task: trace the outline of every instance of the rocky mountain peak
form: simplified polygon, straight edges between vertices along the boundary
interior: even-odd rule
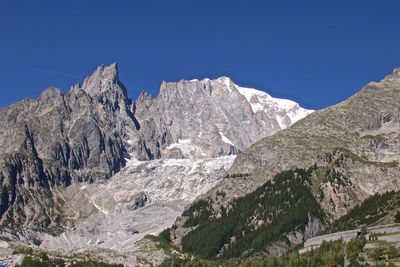
[[[40,96],[39,99],[40,102],[45,101],[50,99],[54,99],[60,97],[61,97],[61,92],[59,88],[51,87],[43,91]]]
[[[234,84],[232,80],[231,79],[231,78],[224,76],[222,76],[220,77],[211,81],[214,83],[218,83],[223,84],[228,88],[231,87],[231,84]]]
[[[204,84],[204,88],[208,91],[211,96],[216,99],[220,99],[225,95],[230,95],[233,91],[237,91],[235,89],[235,84],[229,77],[223,76],[216,79],[211,80],[209,79],[205,79],[200,82]]]
[[[152,99],[152,98],[151,94],[147,94],[149,93],[143,91],[139,96],[137,101],[140,102],[146,101],[150,99]]]
[[[264,136],[269,136],[277,131],[288,127],[293,123],[312,112],[304,109],[293,101],[273,98],[266,93],[255,89],[251,89],[238,86],[228,77],[223,76],[213,80],[206,78],[202,80],[195,79],[176,82],[162,82],[159,95],[153,99],[146,94],[141,94],[135,106],[135,116],[140,123],[142,132],[146,132],[145,136],[152,137],[146,143],[157,143],[156,150],[150,149],[155,157],[172,157],[195,158],[214,157],[224,155],[236,154]]]
[[[223,93],[228,94],[232,91],[235,85],[229,77],[223,76],[212,80],[208,78],[205,78],[201,80],[195,79],[189,80],[183,79],[177,82],[169,82],[163,81],[160,87],[160,95],[172,94],[176,93],[182,96],[189,94],[193,94],[193,91],[200,90],[206,92],[210,95]]]
[[[165,90],[167,86],[167,82],[163,80],[160,86],[160,94],[162,94]]]
[[[128,96],[126,90],[119,80],[118,65],[116,62],[108,66],[101,65],[97,69],[92,75],[86,77],[81,88],[88,93],[92,97],[103,93],[109,90],[114,90],[118,89],[122,90],[124,96]]]
[[[386,80],[393,82],[395,81],[396,82],[400,82],[400,68],[394,68],[393,71],[393,73],[385,77],[385,81]]]

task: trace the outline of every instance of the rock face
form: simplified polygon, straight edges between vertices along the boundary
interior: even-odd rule
[[[85,79],[83,86],[77,85],[73,86],[69,92],[61,94],[59,89],[55,88],[46,89],[37,100],[27,99],[0,110],[0,145],[1,223],[13,227],[22,225],[36,228],[58,225],[60,218],[58,208],[59,204],[54,202],[52,195],[52,189],[58,186],[69,186],[72,182],[93,181],[107,178],[120,170],[125,163],[124,158],[130,147],[126,144],[127,140],[135,135],[136,129],[132,113],[132,103],[127,97],[126,90],[118,79],[117,64],[106,67],[102,66],[97,69],[93,75]],[[137,146],[138,153],[144,150],[142,146]]]
[[[117,63],[107,66],[101,66],[90,76],[85,79],[82,85],[76,84],[68,92],[62,93],[56,88],[50,88],[44,91],[38,99],[26,99],[0,110],[0,222],[2,226],[62,230],[81,218],[67,208],[69,200],[58,189],[84,182],[99,183],[119,172],[129,158],[144,160],[164,158],[182,158],[199,159],[236,154],[256,140],[288,126],[293,122],[310,113],[291,101],[274,99],[265,93],[251,89],[241,88],[225,77],[216,80],[190,81],[181,81],[177,83],[163,83],[158,97],[153,99],[145,94],[141,95],[136,103],[128,98],[126,88],[119,80]],[[85,218],[91,214],[93,207],[83,204],[81,215]]]
[[[206,211],[212,216],[232,207],[232,203],[249,193],[259,189],[261,185],[265,186],[279,174],[300,169],[307,170],[310,180],[306,185],[327,216],[327,223],[345,214],[354,206],[375,193],[381,193],[391,190],[400,190],[400,185],[398,180],[400,153],[400,69],[395,69],[393,73],[378,83],[374,82],[369,83],[359,92],[345,101],[334,106],[313,113],[290,127],[271,136],[264,138],[253,144],[239,155],[228,172],[227,177],[201,198],[219,205],[212,205],[212,210]],[[178,219],[174,227],[175,243],[180,244],[181,238],[187,236],[193,230],[182,227],[191,216],[184,216]],[[289,241],[291,236],[285,236]],[[287,228],[286,233],[291,231]],[[274,202],[274,198],[269,201]]]
[[[264,92],[253,89],[240,87],[226,77],[213,80],[209,79],[173,82],[163,82],[160,89],[160,94],[154,99],[143,92],[136,103],[135,115],[141,126],[141,130],[147,143],[155,143],[156,147],[150,148],[153,157],[174,158],[178,157],[189,158],[215,157],[223,155],[236,154],[264,136],[268,136],[278,131],[286,128],[296,121],[306,116],[313,111],[303,109],[294,101],[273,98]]]

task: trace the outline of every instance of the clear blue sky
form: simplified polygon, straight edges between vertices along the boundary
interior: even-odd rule
[[[71,0],[67,1],[55,0],[0,0],[0,108],[27,97],[36,98],[46,87],[55,86],[67,91],[73,83],[81,82],[101,64],[119,63],[120,78],[127,88],[130,97],[135,101],[142,90],[157,96],[162,80],[175,81],[183,79],[230,76],[236,84],[263,90],[276,97],[288,98],[297,101],[306,108],[320,109],[339,102],[351,96],[369,81],[378,81],[400,65],[400,0],[327,1],[243,0],[181,0],[139,1]]]

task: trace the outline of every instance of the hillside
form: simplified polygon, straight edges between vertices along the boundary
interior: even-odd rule
[[[262,185],[271,189],[277,186],[274,181],[279,176],[296,169],[311,170],[309,180],[303,184],[310,190],[312,197],[327,216],[323,222],[324,226],[344,215],[351,209],[373,194],[399,189],[398,179],[399,167],[398,163],[400,156],[399,150],[400,86],[400,69],[395,69],[393,73],[378,83],[372,81],[359,92],[347,100],[334,106],[313,113],[289,128],[257,142],[239,155],[230,169],[225,179],[220,182],[211,190],[200,198],[210,203],[208,211],[209,228],[215,224],[223,223],[223,217],[218,218],[221,211],[228,210],[227,214],[235,214],[235,203],[242,201],[260,190]],[[172,229],[173,243],[182,246],[184,250],[202,255],[202,251],[189,249],[185,242],[203,227],[201,222],[186,227],[191,216],[186,213],[196,206],[191,206],[177,221]],[[269,255],[272,248],[280,247],[282,252],[305,240],[306,233],[302,230],[296,240],[290,237],[297,229],[294,223],[291,228],[278,230],[278,239],[281,244],[264,242],[264,247],[257,249],[264,254]],[[266,214],[260,213],[256,204],[249,207],[254,217],[261,216],[265,223],[264,228],[271,232],[279,222],[267,219],[273,212]],[[221,254],[228,253],[230,247],[234,246],[237,241],[224,237],[216,249]],[[286,203],[296,203],[302,199],[294,193],[282,201]],[[247,232],[242,232],[240,238],[249,239],[259,231],[254,228]],[[204,243],[211,242],[210,236],[198,234]],[[249,243],[240,250],[253,249],[254,243]],[[278,195],[269,197],[269,201],[273,203],[279,198],[279,190]],[[290,212],[290,206],[280,208],[281,213]],[[302,222],[303,227],[314,220],[311,217]],[[246,222],[245,224],[251,229],[252,222]],[[238,241],[238,236],[228,233],[233,237]],[[237,256],[241,253],[232,255]]]

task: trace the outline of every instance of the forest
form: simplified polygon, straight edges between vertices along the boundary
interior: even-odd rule
[[[183,213],[187,220],[184,226],[188,227],[199,226],[182,238],[183,251],[195,254],[205,258],[223,258],[227,259],[248,256],[258,252],[270,253],[265,248],[275,242],[282,241],[291,245],[286,236],[295,231],[302,232],[308,223],[310,218],[318,219],[324,221],[325,215],[320,206],[313,196],[310,190],[311,180],[310,178],[315,166],[307,170],[299,169],[282,172],[275,176],[273,180],[267,182],[253,192],[232,202],[229,211],[221,207],[221,215],[218,219],[212,215],[212,199],[207,199],[196,202]]]

